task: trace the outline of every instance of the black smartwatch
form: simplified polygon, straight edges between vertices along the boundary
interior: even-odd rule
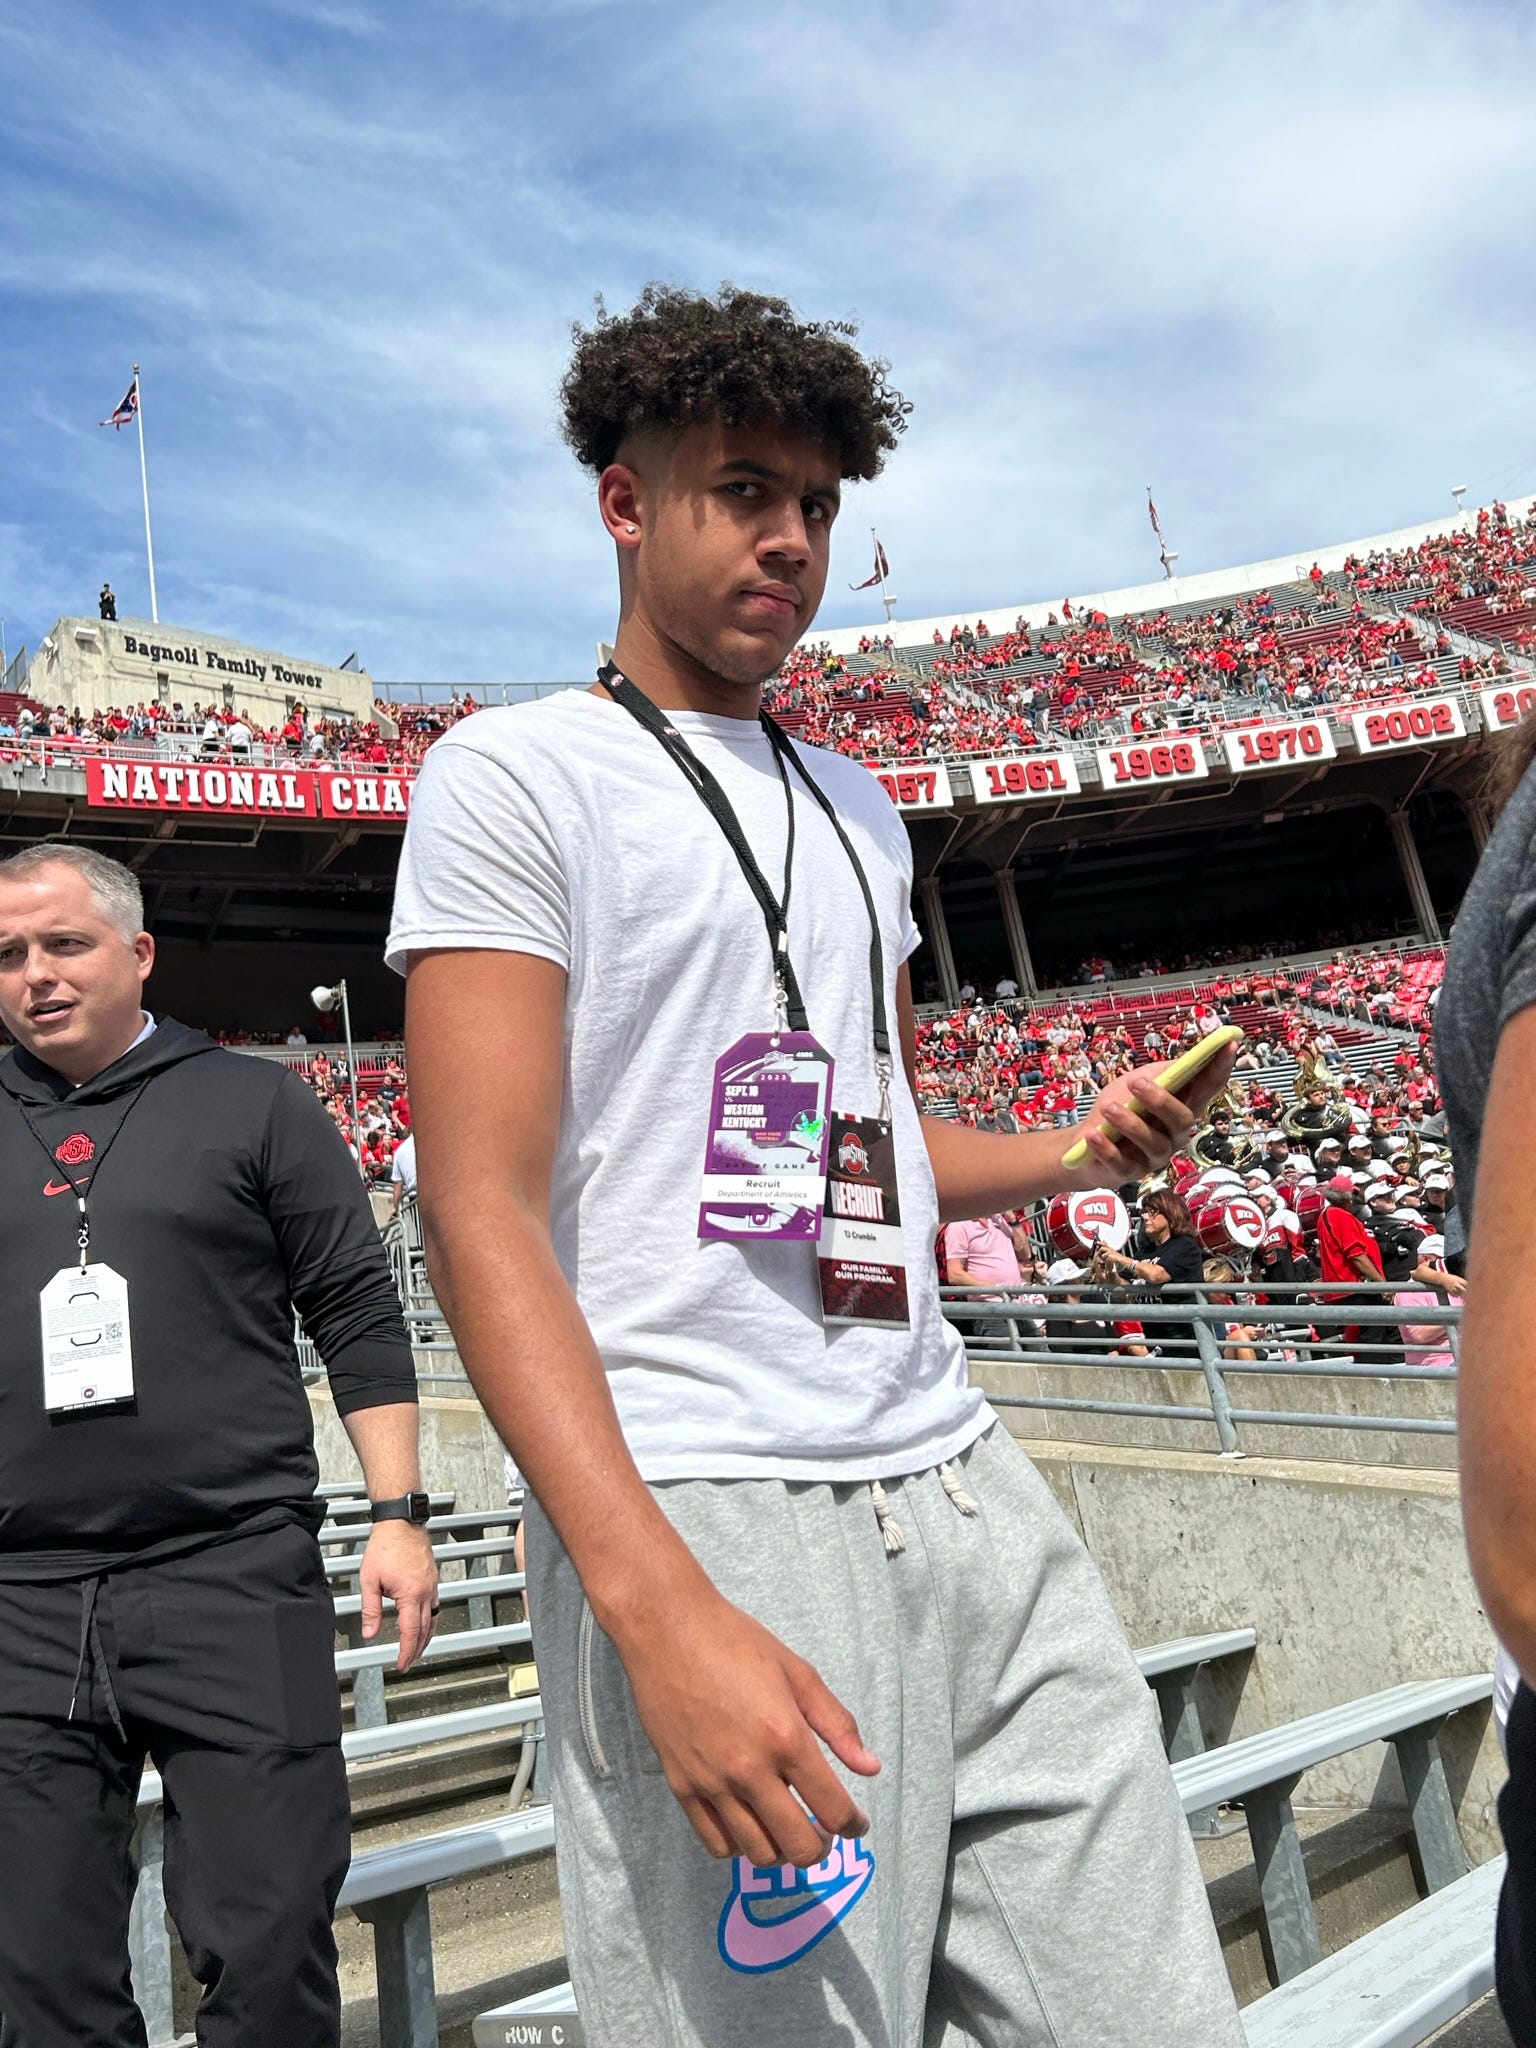
[[[427,1523],[431,1516],[430,1496],[425,1492],[412,1492],[403,1496],[371,1503],[370,1518],[373,1524],[391,1520],[402,1520],[419,1525]]]

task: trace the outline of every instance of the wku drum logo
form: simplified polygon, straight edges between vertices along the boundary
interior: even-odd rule
[[[804,1870],[793,1865],[755,1866],[745,1856],[734,1859],[732,1887],[719,1921],[718,1947],[729,1968],[745,1974],[761,1974],[787,1967],[814,1949],[854,1907],[872,1882],[876,1861],[861,1840],[835,1837],[825,1860]]]
[[[1251,1249],[1256,1248],[1265,1241],[1268,1228],[1268,1219],[1258,1204],[1245,1197],[1236,1197],[1224,1205],[1223,1211],[1227,1233],[1236,1244]]]
[[[1129,1213],[1117,1194],[1110,1190],[1090,1190],[1071,1197],[1068,1204],[1069,1219],[1079,1238],[1090,1246],[1101,1239],[1118,1251],[1130,1236]]]

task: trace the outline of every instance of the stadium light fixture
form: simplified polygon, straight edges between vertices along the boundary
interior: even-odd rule
[[[344,978],[334,985],[319,984],[310,991],[311,1000],[318,1013],[329,1014],[339,1007],[341,1012],[347,1059],[353,1135],[353,1150],[361,1174],[363,1165],[357,1086],[356,1063],[353,1041],[347,986]]]
[[[1452,496],[1457,506],[1458,516],[1462,515],[1464,511],[1463,500],[1467,489],[1467,485],[1463,484],[1450,487]]]

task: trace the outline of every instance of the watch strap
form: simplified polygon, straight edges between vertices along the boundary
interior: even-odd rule
[[[370,1520],[375,1524],[390,1520],[404,1520],[418,1525],[424,1524],[430,1519],[431,1509],[430,1497],[425,1491],[417,1491],[401,1496],[371,1503]]]

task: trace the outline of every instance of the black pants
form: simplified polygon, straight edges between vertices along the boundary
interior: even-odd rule
[[[144,2048],[146,2032],[130,1993],[127,1934],[135,1876],[130,1854],[136,1795],[146,1754],[163,1773],[165,1897],[203,1991],[197,2034],[203,2048],[337,2048],[340,2022],[332,1914],[350,1856],[348,1801],[334,1665],[334,1610],[315,1539],[296,1523],[80,1584],[0,1585],[0,2000],[6,2048]]]
[[[1496,1945],[1496,1977],[1499,2002],[1516,2048],[1536,2048],[1536,1696],[1523,1681],[1517,1689],[1506,1731],[1509,1777],[1499,1796],[1499,1819],[1509,1859],[1499,1902]]]

